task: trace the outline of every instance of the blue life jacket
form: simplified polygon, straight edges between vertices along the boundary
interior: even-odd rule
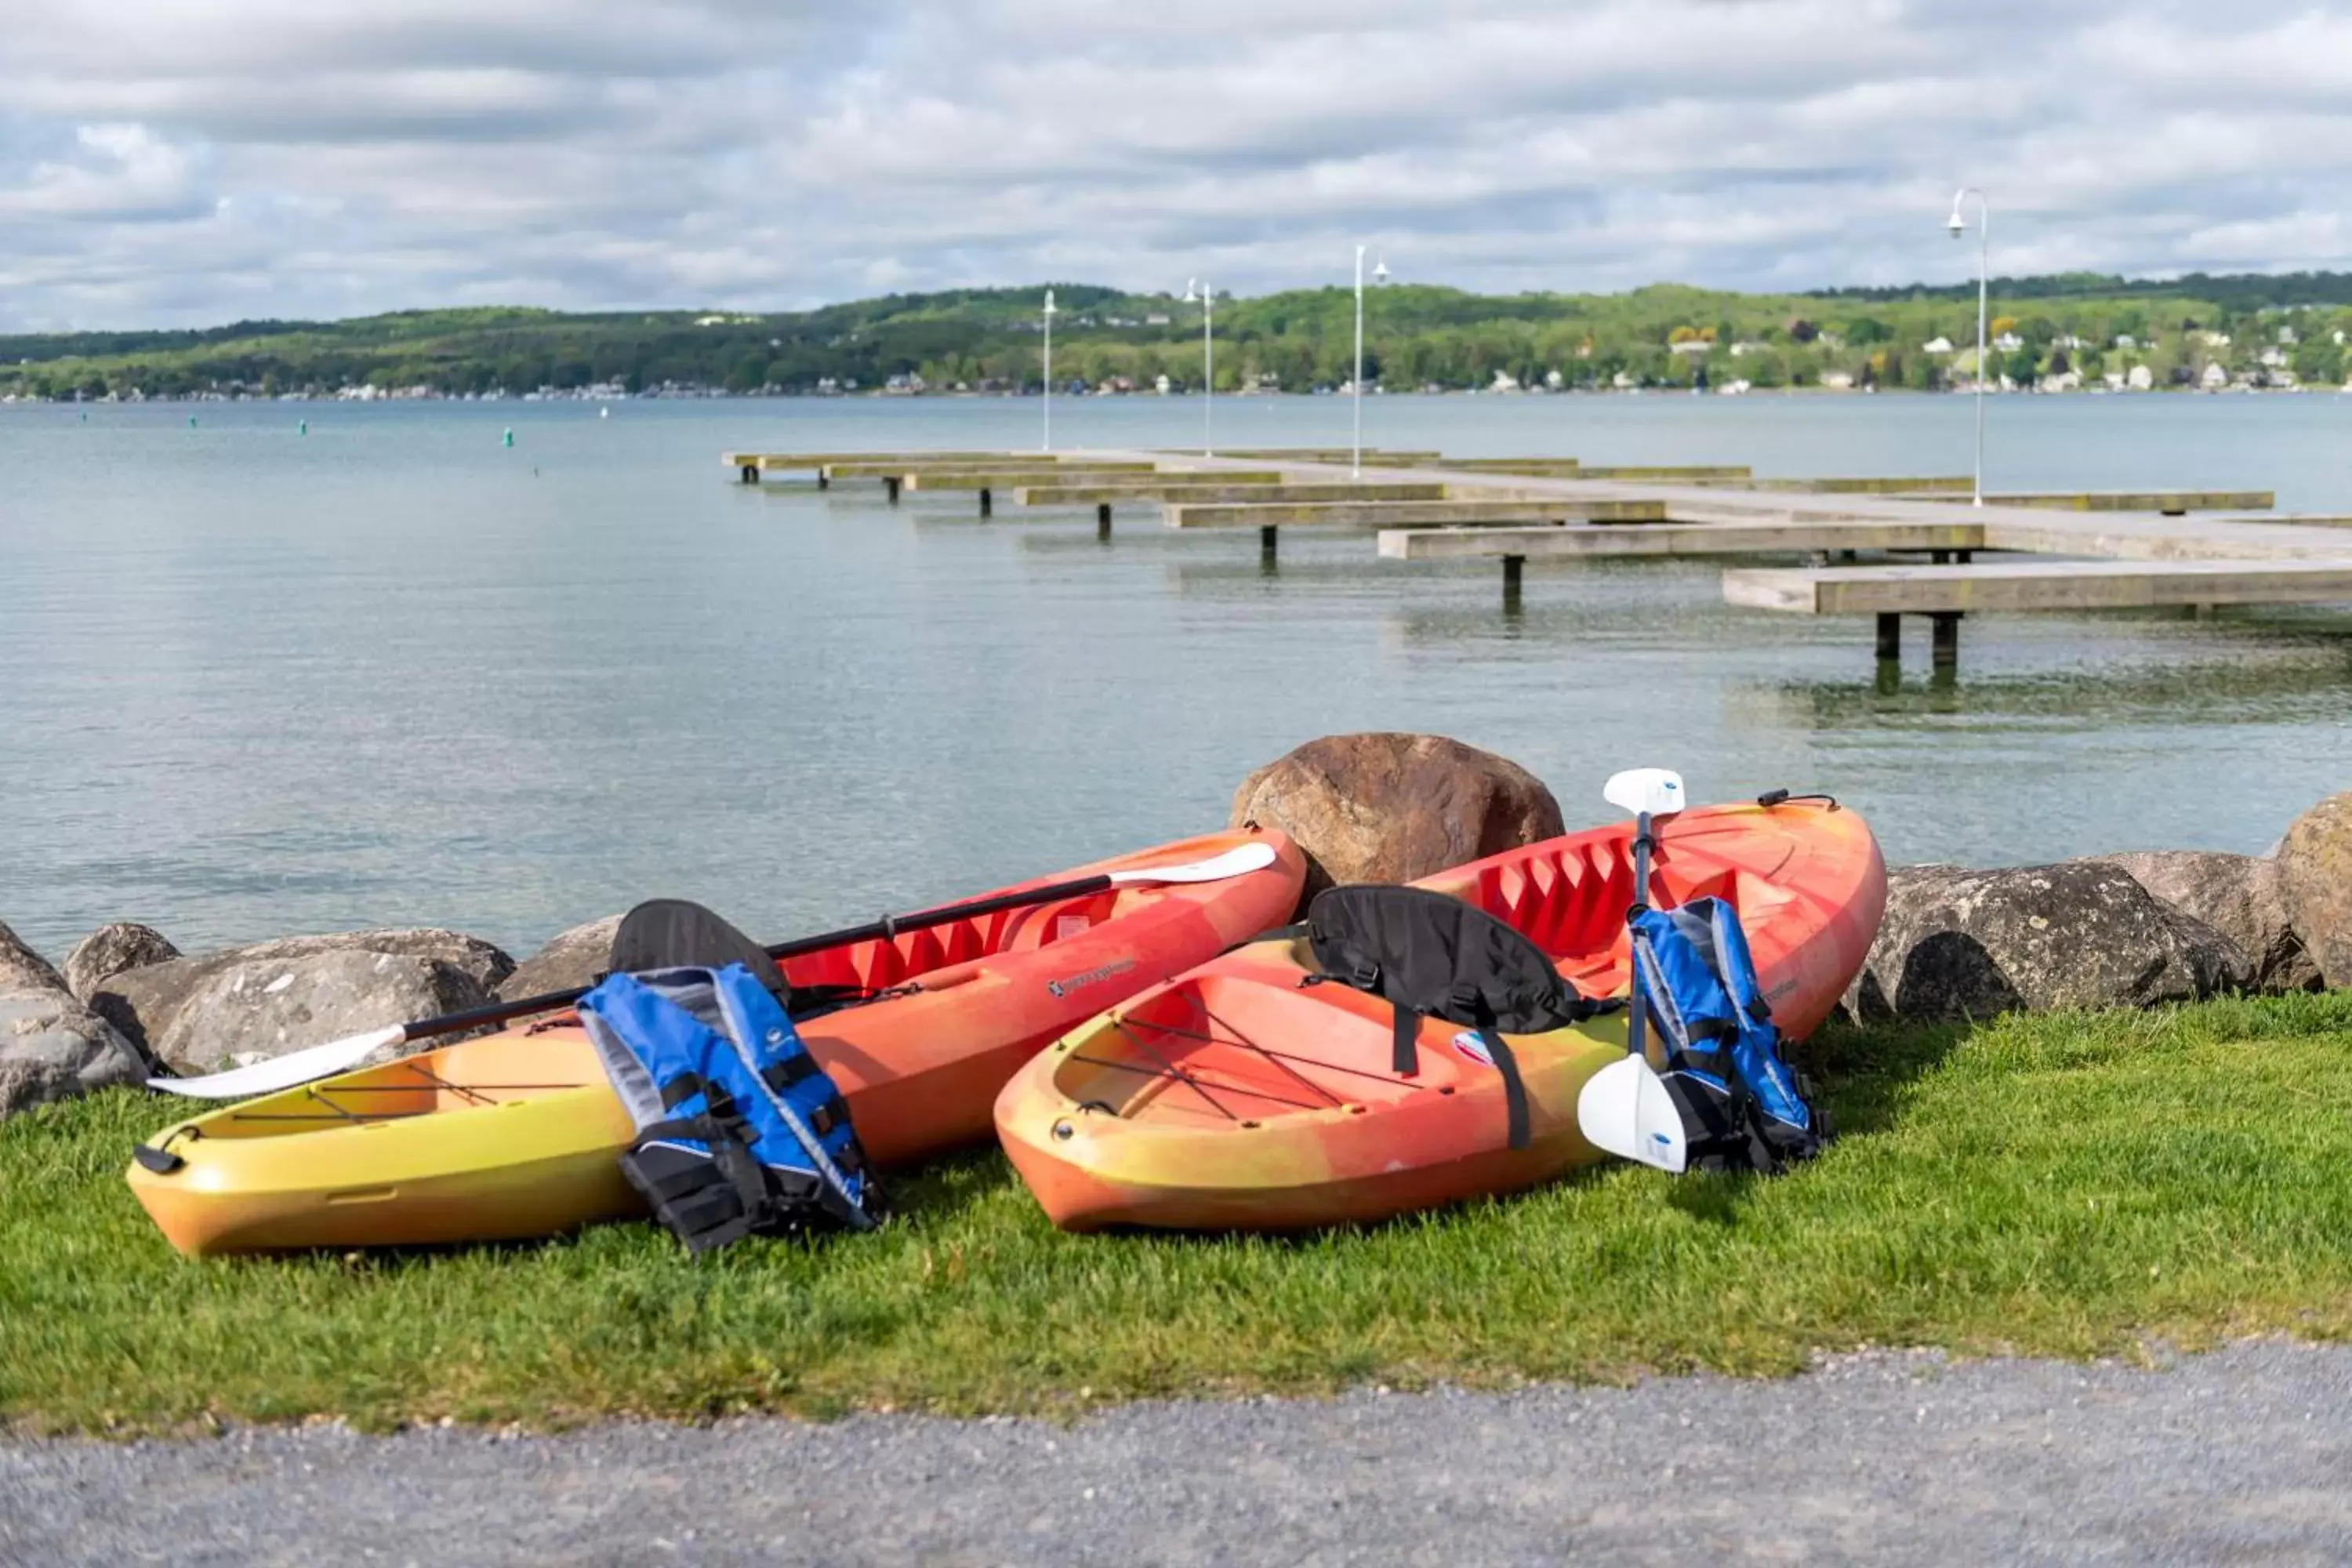
[[[610,975],[578,1003],[580,1016],[638,1133],[622,1162],[625,1174],[646,1197],[660,1218],[698,1254],[751,1234],[778,1234],[824,1221],[863,1229],[877,1224],[879,1202],[840,1094],[803,1045],[780,999],[741,963],[717,969],[684,967]]]
[[[1780,1033],[1773,1024],[1737,912],[1727,902],[1706,897],[1669,910],[1639,909],[1630,917],[1636,979],[1664,1048],[1663,1079],[1683,1114],[1692,1164],[1700,1168],[1779,1171],[1787,1162],[1812,1157],[1830,1136],[1825,1114],[1811,1104],[1809,1086],[1780,1055]]]

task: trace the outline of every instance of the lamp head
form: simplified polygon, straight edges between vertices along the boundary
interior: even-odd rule
[[[1948,222],[1948,229],[1950,237],[1956,240],[1963,237],[1966,226],[1961,214],[1956,206]]]
[[[1057,312],[1053,289],[1048,289],[1045,292],[1043,310],[1045,315],[1050,316]]]
[[[1185,293],[1182,300],[1187,302],[1195,302],[1201,300],[1202,296],[1198,279],[1188,279]]]
[[[1389,280],[1391,274],[1385,265],[1384,258],[1377,259],[1372,276],[1377,286],[1384,284]]]

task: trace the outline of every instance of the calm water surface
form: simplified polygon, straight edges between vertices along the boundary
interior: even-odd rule
[[[1958,681],[1875,689],[1867,622],[1769,616],[1721,606],[1714,564],[1531,570],[1522,615],[1505,617],[1493,568],[1435,569],[1375,561],[1369,539],[1286,536],[1278,570],[1261,571],[1251,535],[1169,536],[1139,517],[1098,544],[1089,512],[973,519],[968,494],[887,507],[874,488],[734,487],[716,459],[726,447],[996,447],[1035,440],[1034,400],[857,401],[593,405],[243,405],[163,406],[0,409],[0,916],[52,954],[105,919],[146,920],[188,947],[374,923],[448,923],[518,947],[652,894],[696,896],[770,937],[908,906],[1219,824],[1244,773],[1315,734],[1376,728],[1443,731],[1517,758],[1555,787],[1572,823],[1602,819],[1599,784],[1621,765],[1676,765],[1702,800],[1782,785],[1832,789],[1866,811],[1893,858],[2004,863],[2146,845],[2261,850],[2312,800],[2352,784],[2352,615],[2332,610],[1969,620]],[[1366,405],[1367,440],[1475,456],[1556,451],[1598,462],[1730,461],[1775,474],[1964,472],[1969,413],[1958,398],[1380,398]],[[1998,399],[1990,434],[1992,485],[2273,487],[2284,509],[2352,510],[2352,398]],[[1056,400],[1062,445],[1197,442],[1196,401]],[[1219,403],[1218,440],[1233,446],[1344,442],[1345,404],[1297,398]]]

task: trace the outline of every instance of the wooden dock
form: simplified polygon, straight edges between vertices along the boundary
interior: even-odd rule
[[[822,465],[817,471],[821,478],[832,479],[912,478],[916,476],[961,474],[982,475],[1047,473],[1054,475],[1095,477],[1125,474],[1150,477],[1157,469],[1148,461],[1083,460],[1057,462],[1034,458],[934,462],[848,462]]]
[[[1243,504],[1254,508],[1354,502],[1398,503],[1444,500],[1447,487],[1435,482],[1272,482],[1236,484],[1201,481],[1224,477],[1165,473],[1134,484],[1096,485],[1092,481],[1021,488],[1013,492],[1017,505],[1045,507],[1092,504],[1096,510],[1098,537],[1108,537],[1116,505],[1150,501],[1165,509]]]
[[[1900,659],[1902,617],[1928,617],[1937,667],[1957,665],[1961,618],[1978,613],[2078,613],[2154,607],[2352,602],[2352,516],[2268,515],[2276,497],[2264,489],[1993,492],[1975,504],[1970,481],[1952,476],[1755,477],[1740,465],[1599,466],[1559,455],[1446,460],[1433,453],[1364,451],[1358,473],[1346,448],[1256,448],[1207,457],[1187,452],[725,454],[747,482],[773,470],[879,477],[890,489],[977,491],[984,516],[998,493],[1032,506],[1096,506],[1101,538],[1118,504],[1157,503],[1169,528],[1185,531],[1256,529],[1270,563],[1282,528],[1372,531],[1378,558],[1402,563],[1500,560],[1506,609],[1518,607],[1528,562],[1800,555],[1809,566],[1730,566],[1721,579],[1727,604],[1772,613],[1873,617],[1880,659]],[[1927,559],[1864,563],[1863,554]]]
[[[1744,478],[1734,480],[1701,481],[1712,484],[1736,485],[1741,489],[1828,494],[1972,496],[1974,480],[1968,475],[1927,477],[1885,477]]]
[[[1454,499],[1458,493],[1444,486],[1438,488],[1447,499],[1381,501],[1263,504],[1254,501],[1202,505],[1171,505],[1163,509],[1166,526],[1183,530],[1287,526],[1361,529],[1568,522],[1571,521],[1640,522],[1664,522],[1669,510],[1664,502],[1634,500],[1503,497],[1493,500]]]
[[[1722,587],[1727,603],[1750,607],[1813,615],[1855,615],[2110,610],[2172,606],[2352,601],[2352,558],[2341,563],[2181,561],[2159,562],[2081,561],[1839,567],[1792,570],[1739,569],[1726,571]]]
[[[1983,527],[1972,522],[1839,522],[1819,523],[1746,522],[1704,525],[1664,521],[1625,525],[1595,524],[1564,527],[1385,530],[1378,534],[1380,556],[1410,562],[1496,557],[1503,560],[1742,555],[1850,552],[1972,552],[1985,548]]]
[[[1157,475],[1137,483],[1099,485],[1088,480],[1022,488],[1013,493],[1017,504],[1045,507],[1119,502],[1274,504],[1339,500],[1394,501],[1443,500],[1446,487],[1438,483],[1359,483],[1344,480],[1297,483],[1274,479],[1259,482],[1230,483],[1223,476]]]
[[[1532,478],[1560,478],[1593,480],[1640,480],[1698,483],[1739,481],[1749,477],[1752,469],[1743,465],[1653,466],[1593,466],[1573,458],[1517,458],[1449,459],[1434,455],[1416,459],[1414,466],[1444,468],[1450,472]]]
[[[1481,524],[1531,524],[1559,526],[1573,522],[1664,522],[1667,512],[1663,503],[1654,501],[1499,497],[1494,500],[1454,499],[1454,489],[1439,487],[1447,499],[1384,501],[1362,500],[1270,504],[1251,500],[1237,503],[1170,504],[1163,509],[1163,521],[1171,529],[1257,529],[1263,558],[1276,555],[1280,531],[1286,527],[1357,530],[1453,527]]]
[[[2273,507],[2275,500],[2273,491],[2228,491],[2169,490],[2149,491],[1987,492],[1985,505],[2084,511],[2155,512],[2166,516],[2182,516],[2191,511],[2254,510]],[[1892,493],[1909,499],[1930,499],[1967,504],[1971,497],[1964,486],[1956,494],[1940,490]]]

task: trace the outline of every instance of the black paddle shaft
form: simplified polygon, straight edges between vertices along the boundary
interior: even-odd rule
[[[1647,1057],[1646,1016],[1642,992],[1637,944],[1633,941],[1630,926],[1631,915],[1649,909],[1651,856],[1654,842],[1652,815],[1645,810],[1637,815],[1634,846],[1634,898],[1629,913],[1629,952],[1628,1055]]]
[[[762,950],[772,958],[780,960],[858,942],[890,939],[896,935],[1032,905],[1100,893],[1115,886],[1112,875],[1105,874],[1014,891],[903,916],[886,916],[877,921],[771,945]],[[583,986],[512,1000],[406,1024],[403,1028],[403,1040],[413,1041],[511,1020],[574,1004],[594,987]]]

